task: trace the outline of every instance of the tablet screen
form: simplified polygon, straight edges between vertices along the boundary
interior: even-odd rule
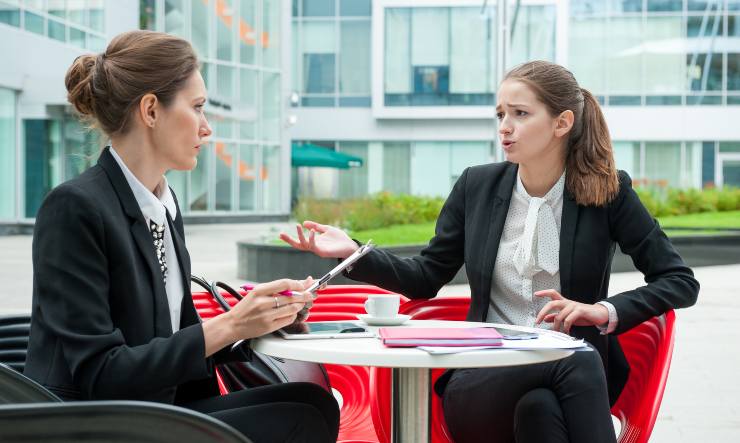
[[[358,322],[321,322],[299,323],[294,323],[277,331],[283,336],[305,336],[310,335],[319,338],[322,336],[334,336],[342,334],[361,334],[370,332]]]

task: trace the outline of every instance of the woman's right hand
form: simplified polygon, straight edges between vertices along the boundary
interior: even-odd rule
[[[205,341],[205,357],[210,356],[225,346],[238,340],[257,337],[267,334],[294,322],[297,315],[306,304],[313,300],[312,293],[304,292],[314,281],[310,277],[302,281],[283,279],[257,285],[240,301],[229,311],[203,323],[202,327]],[[287,296],[278,294],[284,291],[293,291],[297,295]]]
[[[304,221],[303,226],[296,224],[297,240],[285,233],[280,233],[280,238],[294,248],[301,250],[312,252],[318,256],[326,258],[338,258],[343,259],[348,257],[360,247],[343,231],[336,227],[328,225],[324,225],[311,221]],[[304,234],[304,228],[309,230],[309,235],[307,239]]]

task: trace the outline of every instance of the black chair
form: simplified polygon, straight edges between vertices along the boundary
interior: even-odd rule
[[[28,344],[30,327],[30,315],[16,315],[18,316],[0,317],[0,362],[9,366],[17,371],[22,373],[24,369]]]
[[[0,406],[0,441],[32,443],[178,443],[188,442],[199,443],[251,443],[248,439],[229,426],[207,415],[179,407],[156,403],[128,401],[96,401],[90,402],[44,403]]]
[[[31,403],[54,402],[61,402],[61,399],[41,385],[4,364],[0,363],[0,405],[5,404],[20,404]]]

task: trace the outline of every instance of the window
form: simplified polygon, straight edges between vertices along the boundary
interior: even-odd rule
[[[0,88],[0,190],[0,219],[10,219],[16,217],[16,198],[17,194],[16,189],[16,101],[15,92],[8,89]]]

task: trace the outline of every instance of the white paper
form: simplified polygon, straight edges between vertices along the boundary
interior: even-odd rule
[[[584,350],[589,349],[583,339],[564,339],[548,334],[541,334],[539,338],[535,339],[521,340],[503,340],[502,346],[463,346],[451,347],[421,346],[417,348],[434,355],[477,351],[482,350],[535,350],[558,349]]]

